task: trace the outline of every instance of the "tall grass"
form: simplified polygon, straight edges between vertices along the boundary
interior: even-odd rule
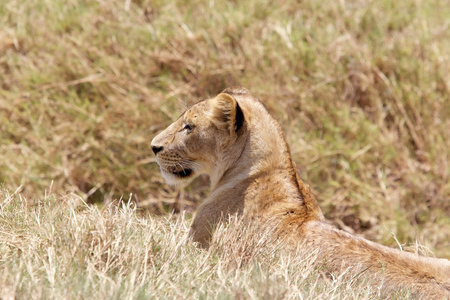
[[[0,298],[5,299],[283,299],[290,298],[313,299],[384,299],[377,287],[372,286],[363,274],[352,278],[342,277],[325,277],[314,267],[315,253],[300,253],[296,256],[291,256],[284,252],[274,243],[268,243],[268,237],[252,228],[244,226],[232,218],[230,226],[218,228],[211,248],[207,251],[198,249],[187,240],[188,224],[183,215],[160,217],[140,215],[135,206],[121,202],[100,208],[85,204],[79,196],[71,195],[60,197],[53,195],[43,196],[33,209],[29,208],[21,194],[14,194],[3,191],[0,196],[0,242]],[[405,300],[409,295],[407,291],[399,291],[394,296]]]
[[[417,242],[425,247],[417,249],[450,259],[450,29],[450,6],[446,0],[364,1],[166,1],[10,0],[0,2],[0,183],[10,193],[21,187],[9,209],[16,208],[15,217],[2,223],[2,265],[9,270],[2,278],[12,289],[18,285],[24,294],[49,295],[50,291],[36,283],[44,281],[63,289],[66,281],[55,280],[73,276],[81,282],[73,293],[107,293],[107,285],[118,291],[138,288],[147,281],[136,261],[124,258],[125,266],[102,252],[141,257],[149,254],[150,242],[140,237],[132,249],[107,237],[85,237],[86,226],[95,226],[112,208],[107,204],[123,197],[141,208],[160,213],[186,209],[190,214],[207,194],[207,179],[202,177],[178,191],[166,186],[161,179],[149,147],[152,137],[178,116],[182,106],[215,95],[227,86],[243,85],[262,99],[283,127],[302,178],[314,187],[327,218],[341,228],[387,245],[397,247],[397,240],[406,247]],[[111,231],[128,241],[143,231],[139,228],[173,234],[167,247],[175,247],[182,237],[162,219],[136,219],[131,218],[113,222],[128,233]],[[106,206],[105,210],[85,206],[78,229],[72,233],[48,221],[60,218],[72,222],[69,202],[79,197],[87,202]],[[56,209],[42,209],[42,194],[51,187],[56,200],[43,205],[51,206],[61,202]],[[67,243],[74,254],[60,256],[54,243]],[[201,261],[208,258],[187,244],[176,251],[192,251]],[[245,277],[271,273],[254,265]],[[43,257],[52,257],[52,264],[67,264],[63,275]],[[102,270],[110,267],[123,277],[107,277]],[[90,257],[91,250],[98,256],[93,263],[70,255]],[[100,236],[114,229],[105,224],[103,229],[94,229]],[[84,277],[97,279],[95,289]],[[159,281],[168,290],[172,281]],[[9,234],[24,238],[10,242]],[[223,281],[223,288],[238,288]],[[80,272],[81,265],[90,265],[89,269]],[[181,297],[188,293],[178,285]],[[76,241],[75,232],[84,238]],[[176,226],[188,226],[179,220]],[[275,287],[277,280],[267,279]]]

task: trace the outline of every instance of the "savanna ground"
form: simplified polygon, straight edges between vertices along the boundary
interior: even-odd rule
[[[186,239],[191,213],[208,192],[208,178],[201,177],[185,188],[174,189],[164,184],[149,148],[151,138],[179,115],[187,104],[213,96],[228,86],[243,85],[260,97],[283,127],[302,178],[312,186],[328,219],[340,228],[389,246],[450,259],[450,6],[449,0],[411,1],[150,1],[12,0],[0,2],[0,242],[0,298],[102,298],[268,298],[382,298],[363,278],[322,278],[320,270],[311,266],[314,253],[291,257],[247,228],[220,228],[210,251],[197,250]],[[399,291],[398,298],[408,298],[407,291]],[[183,211],[181,215],[166,214]]]

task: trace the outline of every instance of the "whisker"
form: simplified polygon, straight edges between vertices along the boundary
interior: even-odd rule
[[[158,158],[158,163],[162,169],[167,171],[170,172],[187,172],[187,170],[200,170],[201,168],[201,164],[195,161],[188,159],[184,158],[172,157],[173,156],[167,157],[161,156],[159,157]]]

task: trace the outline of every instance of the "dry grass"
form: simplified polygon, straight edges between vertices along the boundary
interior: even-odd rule
[[[188,224],[183,214],[169,217],[139,216],[134,206],[121,202],[116,205],[108,205],[101,209],[97,207],[84,204],[80,197],[71,194],[63,198],[52,195],[42,198],[35,208],[29,209],[21,194],[11,194],[3,191],[0,196],[1,209],[0,254],[0,299],[257,299],[283,299],[290,298],[313,299],[383,299],[376,287],[372,287],[363,274],[350,279],[346,277],[324,278],[314,266],[315,253],[300,253],[293,257],[284,252],[274,243],[267,243],[268,237],[231,219],[230,226],[218,228],[211,248],[207,251],[198,249],[187,240]],[[405,299],[410,295],[404,291],[398,291],[394,297]]]
[[[327,217],[340,227],[390,246],[397,246],[393,233],[402,244],[421,244],[415,251],[433,251],[438,256],[450,258],[450,32],[450,6],[446,0],[366,1],[185,1],[128,1],[47,0],[25,1],[13,0],[0,2],[0,184],[10,192],[21,186],[20,195],[27,200],[31,214],[41,201],[45,190],[51,187],[57,199],[71,198],[73,193],[90,203],[106,204],[132,193],[132,202],[156,212],[187,209],[190,213],[207,193],[207,178],[200,178],[180,191],[169,188],[162,181],[149,149],[149,143],[154,135],[177,117],[183,105],[214,95],[227,86],[244,85],[264,101],[283,127],[301,175],[316,191]],[[19,275],[28,266],[24,259],[15,267]],[[60,234],[48,227],[42,235]],[[146,251],[146,243],[142,242],[143,249],[129,249],[123,251]],[[12,272],[6,280],[18,284]],[[54,217],[50,209],[43,219]],[[100,275],[98,279],[103,283],[109,281]],[[1,228],[2,234],[8,234],[9,230]]]

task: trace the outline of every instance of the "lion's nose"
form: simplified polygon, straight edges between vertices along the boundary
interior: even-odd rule
[[[160,146],[151,145],[151,148],[155,155],[159,152],[163,150],[163,148],[164,147]]]

